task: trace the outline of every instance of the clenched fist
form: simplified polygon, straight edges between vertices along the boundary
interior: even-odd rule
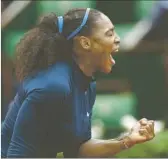
[[[154,126],[154,121],[150,120],[148,120],[145,118],[142,119],[135,124],[135,125],[131,130],[129,137],[132,143],[135,144],[142,143],[150,140],[154,138],[155,137]]]

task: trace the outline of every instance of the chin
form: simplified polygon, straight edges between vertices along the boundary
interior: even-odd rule
[[[104,74],[108,74],[112,72],[112,67],[105,67],[107,68],[103,68],[101,72],[106,73]]]

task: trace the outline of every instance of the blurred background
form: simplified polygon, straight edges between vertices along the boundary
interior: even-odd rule
[[[98,0],[86,1],[44,1],[32,1],[28,0],[24,1],[5,0],[1,2],[1,37],[2,41],[1,45],[2,73],[2,85],[1,120],[3,120],[9,105],[17,90],[17,82],[13,70],[13,62],[15,46],[23,35],[36,24],[39,16],[49,12],[54,12],[58,15],[62,15],[71,8],[86,7],[96,8],[106,14],[112,21],[121,39],[121,47],[119,52],[114,57],[116,61],[112,74],[109,75],[97,74],[97,96],[94,108],[92,122],[92,132],[93,138],[100,138],[105,139],[114,138],[130,129],[136,121],[144,117],[156,121],[155,127],[156,135],[155,139],[149,142],[136,146],[129,150],[123,151],[115,157],[144,157],[148,158],[157,157],[168,157],[168,77],[168,1],[148,1],[144,0],[134,1],[102,1]]]

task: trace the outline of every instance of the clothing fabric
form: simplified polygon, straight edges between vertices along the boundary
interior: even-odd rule
[[[18,92],[11,104],[1,128],[1,157],[29,158],[44,157],[50,158],[55,157],[58,152],[63,152],[65,157],[76,157],[80,145],[91,138],[91,124],[92,108],[95,102],[96,90],[96,82],[91,78],[84,75],[75,62],[70,63],[64,62],[58,62],[46,70],[40,72],[35,75],[28,78],[20,85]]]

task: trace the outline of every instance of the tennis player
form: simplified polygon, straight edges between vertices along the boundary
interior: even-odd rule
[[[57,17],[54,13],[44,16],[34,28],[27,32],[16,48],[16,73],[17,77],[20,82],[20,86],[7,114],[1,129],[2,148],[1,151],[2,157],[14,158],[54,158],[58,152],[63,152],[65,157],[111,157],[117,153],[125,149],[130,148],[136,144],[144,142],[153,139],[154,135],[154,122],[146,119],[142,119],[132,128],[128,134],[116,139],[100,140],[91,138],[91,126],[92,108],[95,102],[96,90],[96,83],[94,77],[94,73],[98,71],[106,73],[110,73],[115,62],[112,56],[114,52],[118,51],[120,40],[115,31],[113,24],[107,16],[96,10],[88,8],[86,9],[77,9],[71,10],[63,16]]]

